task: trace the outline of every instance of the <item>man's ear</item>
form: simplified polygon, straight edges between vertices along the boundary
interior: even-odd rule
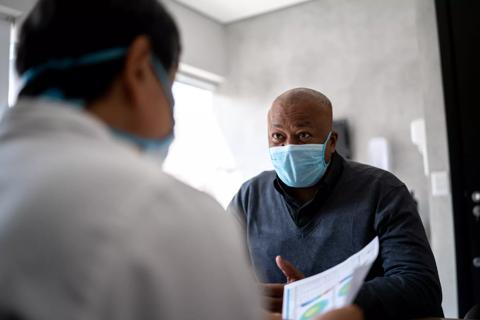
[[[125,60],[124,69],[121,78],[124,88],[130,103],[133,107],[142,105],[144,98],[144,84],[152,77],[151,64],[151,44],[149,38],[143,35],[135,38],[128,49]]]
[[[329,163],[331,160],[333,154],[336,150],[336,144],[338,137],[338,136],[337,132],[333,131],[331,132],[330,139],[326,142],[325,151],[325,161]]]
[[[338,133],[336,131],[332,131],[331,138],[330,136],[329,146],[328,146],[330,154],[333,154],[336,150],[336,145],[338,138]]]

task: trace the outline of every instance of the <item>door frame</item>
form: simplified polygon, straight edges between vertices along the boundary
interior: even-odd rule
[[[463,159],[464,150],[462,130],[461,107],[461,91],[458,77],[457,54],[455,44],[455,40],[468,41],[468,37],[454,32],[454,28],[458,26],[459,20],[454,21],[453,16],[452,2],[465,0],[435,0],[438,28],[444,93],[450,165],[451,190],[452,194],[456,257],[458,296],[458,305],[459,313],[462,317],[477,301],[474,301],[472,263],[470,256],[472,248],[469,235],[469,217],[465,214],[469,209],[464,198],[470,195],[465,194],[465,187]],[[461,21],[462,24],[467,22]]]

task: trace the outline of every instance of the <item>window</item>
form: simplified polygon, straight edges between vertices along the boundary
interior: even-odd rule
[[[13,19],[11,25],[10,48],[10,60],[9,81],[8,104],[11,108],[15,104],[17,97],[19,86],[19,78],[16,71],[15,65],[16,59],[17,37],[16,30],[17,32],[17,25]]]
[[[12,43],[11,39],[12,31],[12,21],[10,18],[0,15],[0,117],[9,103],[9,97],[11,66],[11,47]]]
[[[211,91],[176,82],[173,89],[176,102],[175,107],[175,140],[170,149],[169,154],[164,164],[164,170],[178,179],[192,186],[213,196],[222,205],[226,207],[233,196],[238,190],[242,182],[242,177],[236,169],[235,162],[216,119],[213,107],[213,95]]]

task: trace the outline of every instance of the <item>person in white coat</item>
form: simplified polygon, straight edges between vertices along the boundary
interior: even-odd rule
[[[160,160],[166,155],[174,126],[171,87],[177,69],[180,50],[179,34],[173,20],[157,0],[40,0],[22,27],[18,48],[17,69],[25,83],[16,105],[0,121],[0,319],[47,320],[92,320],[96,319],[139,320],[145,319],[256,320],[263,318],[257,288],[246,262],[244,249],[235,225],[214,200],[164,174],[154,157]]]

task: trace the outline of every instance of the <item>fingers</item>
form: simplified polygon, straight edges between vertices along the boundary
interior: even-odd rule
[[[269,283],[263,283],[261,284],[260,285],[261,289],[264,295],[268,297],[283,297],[284,285],[285,284]]]
[[[266,313],[265,317],[264,318],[264,319],[269,320],[282,320],[281,315],[282,314],[276,313]]]
[[[275,260],[278,267],[286,277],[287,278],[287,282],[289,283],[303,279],[304,277],[303,273],[301,272],[294,266],[288,261],[284,259],[280,256],[277,256]]]
[[[266,297],[264,298],[265,304],[265,308],[270,312],[276,313],[280,313],[282,310],[283,302],[283,298],[278,298]]]
[[[265,309],[271,312],[280,313],[282,309],[283,299],[283,292],[284,284],[268,283],[264,283],[259,285],[260,286],[264,296]]]

